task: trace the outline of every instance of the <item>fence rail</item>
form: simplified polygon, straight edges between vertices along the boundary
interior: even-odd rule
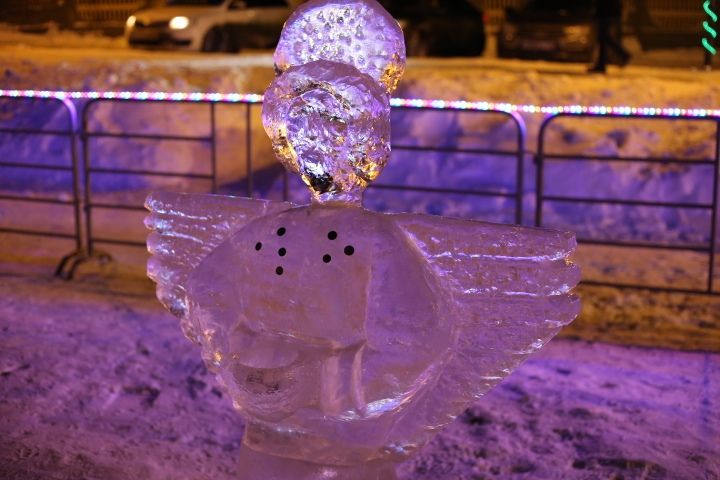
[[[433,193],[457,194],[482,197],[508,198],[514,200],[514,212],[513,217],[516,224],[522,223],[523,213],[524,165],[524,157],[526,153],[526,143],[527,131],[525,123],[517,113],[499,109],[477,110],[466,110],[456,107],[445,107],[445,111],[475,115],[499,115],[507,119],[512,123],[515,133],[515,146],[511,149],[502,150],[490,148],[471,148],[436,146],[421,146],[397,144],[392,144],[392,151],[436,152],[454,154],[462,154],[474,157],[485,155],[503,157],[514,159],[515,167],[515,182],[513,190],[507,192],[496,189],[463,189],[444,187],[429,187],[395,184],[377,183],[370,186],[374,188],[387,189],[399,191],[411,191]],[[439,111],[436,107],[424,106],[412,107],[406,106],[397,106],[393,109],[408,112],[426,112]]]
[[[546,202],[654,207],[676,209],[704,210],[710,212],[709,231],[709,241],[701,245],[682,243],[624,241],[593,238],[578,238],[578,243],[582,244],[681,251],[698,252],[707,254],[707,274],[706,287],[702,289],[660,286],[644,284],[623,284],[586,279],[582,283],[603,286],[616,286],[672,292],[689,293],[720,294],[714,287],[715,264],[717,239],[718,194],[718,186],[720,170],[720,118],[679,118],[675,116],[660,114],[650,117],[640,115],[608,113],[599,117],[605,119],[622,118],[628,120],[702,122],[710,122],[715,125],[714,144],[714,156],[713,160],[692,158],[688,159],[627,156],[612,156],[573,154],[553,154],[546,151],[547,133],[551,125],[562,118],[589,118],[598,119],[598,115],[583,113],[571,114],[561,113],[546,118],[540,126],[536,159],[536,199],[535,226],[544,226],[544,207]],[[567,195],[546,195],[546,176],[545,168],[548,162],[584,162],[623,162],[671,165],[713,166],[713,174],[707,183],[713,199],[709,202],[687,202],[617,198],[602,198]]]
[[[713,286],[717,239],[718,193],[718,178],[720,174],[720,118],[704,114],[680,116],[682,112],[647,112],[629,113],[629,109],[618,112],[613,109],[575,108],[549,114],[540,126],[535,161],[537,166],[535,183],[536,193],[535,225],[544,227],[543,209],[546,202],[556,202],[702,210],[710,212],[710,240],[702,244],[643,242],[581,238],[580,243],[631,248],[700,252],[708,256],[707,285],[702,289],[680,288],[584,280],[585,284],[712,295],[720,294]],[[18,134],[61,135],[71,139],[69,153],[72,166],[43,165],[26,162],[21,165],[27,168],[68,171],[72,173],[73,200],[59,200],[2,193],[0,200],[24,202],[47,202],[74,206],[74,233],[70,235],[42,230],[27,232],[5,227],[0,231],[45,236],[61,236],[76,239],[76,250],[62,259],[57,269],[58,275],[70,279],[79,265],[90,259],[108,260],[110,255],[95,248],[99,243],[143,247],[143,242],[98,235],[93,231],[93,211],[99,209],[122,211],[143,211],[143,207],[124,202],[97,200],[91,179],[97,175],[121,175],[166,177],[208,181],[210,193],[218,191],[216,117],[218,104],[233,104],[245,109],[244,151],[247,173],[245,196],[253,196],[252,109],[260,104],[260,98],[249,96],[207,96],[179,99],[170,95],[141,94],[143,98],[121,97],[84,99],[80,117],[69,99],[44,98],[40,100],[61,102],[68,114],[68,128],[59,130],[23,128],[2,128],[0,133]],[[590,117],[604,119],[616,118],[711,122],[715,125],[715,150],[713,159],[694,158],[674,159],[651,157],[552,154],[546,151],[548,127],[561,118]],[[546,192],[545,171],[547,163],[583,161],[658,164],[682,163],[686,165],[712,166],[713,177],[710,181],[713,196],[711,202],[648,200],[640,198],[598,198],[567,194]],[[453,106],[451,102],[438,106],[420,102],[396,99],[394,109],[419,112],[444,110],[454,114],[464,113],[501,115],[512,123],[514,131],[514,148],[504,149],[439,146],[393,145],[394,151],[453,153],[478,156],[487,155],[513,159],[514,175],[514,188],[509,190],[458,188],[442,186],[416,186],[397,184],[379,184],[374,188],[434,193],[506,198],[513,201],[515,223],[521,223],[523,218],[524,169],[527,135],[525,124],[520,116],[506,105],[491,106],[486,109],[468,110],[466,105]],[[95,109],[103,103],[139,104],[139,100],[145,102],[204,105],[208,108],[210,125],[207,135],[179,135],[175,134],[113,131],[96,127],[90,120]],[[134,139],[148,141],[193,142],[209,146],[208,173],[192,173],[121,166],[106,167],[93,162],[93,141],[100,139]],[[28,100],[19,91],[0,96],[18,101]],[[17,166],[15,161],[1,159],[0,168]],[[283,179],[283,199],[288,198],[288,183],[286,175]],[[82,156],[77,155],[77,143],[82,146]]]
[[[117,238],[96,236],[93,229],[93,209],[145,211],[143,205],[128,205],[127,203],[101,202],[96,201],[93,195],[92,178],[94,174],[166,177],[167,178],[205,180],[211,184],[210,193],[217,193],[216,124],[215,117],[216,103],[206,101],[210,115],[210,125],[209,134],[205,136],[154,134],[131,132],[111,132],[93,129],[90,124],[91,115],[98,105],[113,103],[137,104],[137,100],[123,99],[93,99],[86,103],[82,111],[82,127],[81,134],[83,149],[84,189],[85,235],[86,259],[98,256],[106,259],[110,256],[104,252],[96,252],[95,246],[100,243],[120,245],[145,247],[145,243]],[[170,171],[127,168],[111,168],[96,166],[92,161],[92,139],[123,139],[127,140],[140,139],[145,140],[195,142],[210,145],[209,173],[203,174]],[[183,101],[174,103],[196,105],[198,102]],[[145,102],[161,104],[161,100],[146,100]]]
[[[0,227],[0,232],[15,234],[69,239],[75,241],[75,250],[61,258],[56,271],[56,275],[65,276],[65,266],[79,256],[83,252],[82,237],[82,219],[79,186],[80,173],[77,155],[76,136],[78,130],[77,117],[77,112],[74,104],[66,99],[48,98],[36,98],[32,100],[43,105],[39,107],[45,111],[50,106],[54,106],[64,112],[66,128],[60,129],[50,129],[38,127],[0,127],[0,134],[6,134],[37,137],[61,137],[66,139],[69,146],[67,153],[67,163],[61,165],[22,161],[0,161],[0,170],[7,169],[28,169],[43,172],[64,172],[70,174],[71,180],[70,184],[65,186],[67,191],[72,192],[72,197],[69,201],[53,197],[4,193],[0,195],[0,200],[21,203],[33,203],[45,205],[58,205],[72,207],[72,225],[69,232],[61,232],[49,229],[44,226],[31,229],[26,228]],[[26,102],[28,98],[16,97],[0,97],[4,101],[15,103]]]

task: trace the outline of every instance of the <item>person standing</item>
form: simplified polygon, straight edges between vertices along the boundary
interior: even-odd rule
[[[598,57],[594,66],[589,69],[590,72],[605,73],[608,61],[608,57],[611,52],[617,55],[620,59],[620,65],[624,66],[630,61],[630,54],[622,45],[622,0],[596,0],[595,5],[595,20],[599,50]]]

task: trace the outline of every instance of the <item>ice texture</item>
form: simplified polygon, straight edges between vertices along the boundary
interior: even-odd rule
[[[157,297],[169,311],[181,319],[181,327],[186,337],[196,343],[200,342],[197,332],[189,322],[187,300],[185,288],[189,272],[210,252],[231,235],[255,218],[289,208],[287,203],[245,199],[214,195],[189,196],[173,195],[148,196],[145,205],[152,213],[145,218],[145,226],[153,232],[147,237],[147,248],[152,255],[147,264],[147,276],[157,283]]]
[[[192,194],[157,193],[148,198],[151,259],[148,270],[158,284],[158,298],[183,321],[185,333],[201,345],[203,357],[247,421],[244,446],[266,461],[243,461],[248,478],[323,478],[318,471],[336,471],[336,478],[390,478],[391,465],[402,460],[429,441],[435,433],[512,371],[523,359],[543,345],[576,316],[580,305],[570,291],[579,279],[579,269],[568,260],[576,245],[572,233],[412,214],[383,214],[367,211],[354,202],[328,202],[296,207],[286,203]],[[268,477],[270,468],[278,477]]]
[[[390,151],[390,108],[388,96],[374,80],[350,65],[323,60],[318,60],[307,64],[290,68],[272,82],[265,94],[262,115],[263,123],[277,157],[291,172],[298,173],[314,194],[319,197],[342,194],[357,197],[364,188],[378,176],[387,162]]]
[[[274,56],[276,68],[280,73],[293,66],[303,65],[318,60],[327,60],[351,65],[382,84],[387,93],[394,91],[404,71],[406,58],[403,33],[397,21],[375,0],[312,0],[298,7],[287,21],[281,34]]]
[[[364,480],[395,479],[394,465],[423,446],[434,434],[576,317],[580,306],[570,290],[579,282],[579,269],[568,259],[577,244],[571,233],[411,214],[381,214],[361,208],[362,190],[379,174],[389,155],[389,98],[382,84],[354,66],[359,57],[318,58],[313,52],[324,42],[334,46],[339,5],[350,8],[343,18],[367,33],[366,25],[384,24],[387,15],[374,0],[309,2],[286,25],[279,58],[292,38],[310,47],[272,83],[265,96],[262,119],[280,161],[303,178],[314,194],[314,203],[303,205],[208,195],[154,194],[147,199],[150,253],[147,273],[158,285],[158,299],[181,320],[184,333],[201,346],[204,360],[247,420],[241,458],[241,478],[294,480],[327,478]],[[316,37],[318,21],[331,34]],[[376,35],[365,42],[376,49]],[[310,27],[294,34],[296,24]]]

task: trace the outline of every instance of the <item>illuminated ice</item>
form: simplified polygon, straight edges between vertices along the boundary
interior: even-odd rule
[[[356,195],[377,177],[386,163],[390,152],[390,113],[389,98],[376,81],[349,65],[322,60],[291,68],[274,80],[266,92],[263,107],[263,122],[278,158],[291,172],[298,173],[316,196],[331,195],[342,192],[349,195]]]
[[[157,193],[148,198],[151,258],[147,272],[158,284],[158,298],[180,318],[187,336],[201,345],[204,358],[247,421],[243,447],[245,479],[324,478],[318,472],[331,471],[340,476],[326,478],[391,478],[392,466],[420,448],[441,428],[494,385],[574,318],[579,306],[569,290],[578,282],[578,269],[566,260],[575,247],[574,237],[567,233],[411,214],[384,215],[370,212],[351,202],[326,202],[305,206],[221,196]]]
[[[287,68],[267,90],[262,118],[281,162],[292,171],[300,174],[315,196],[311,206],[215,195],[156,193],[147,198],[150,253],[147,273],[157,284],[158,299],[179,318],[185,335],[201,346],[203,358],[246,420],[240,463],[240,478],[255,480],[351,479],[355,480],[394,479],[394,466],[422,447],[440,429],[512,371],[528,355],[537,350],[576,316],[580,304],[570,291],[579,280],[579,270],[568,260],[576,245],[572,233],[411,214],[378,214],[361,208],[362,191],[379,173],[389,154],[389,100],[383,84],[350,65],[313,57],[308,63]],[[374,1],[310,2],[305,12],[341,4],[358,6],[385,18]],[[295,15],[285,30],[289,29],[304,17]]]
[[[311,0],[297,8],[286,23],[275,52],[274,59],[277,71],[282,72],[293,66],[303,65],[318,60],[327,60],[351,65],[381,83],[388,93],[394,91],[404,71],[406,58],[403,33],[397,21],[374,0]]]

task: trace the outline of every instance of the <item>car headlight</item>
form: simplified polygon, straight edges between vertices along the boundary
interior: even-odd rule
[[[128,28],[132,28],[135,24],[137,19],[136,18],[134,15],[132,15],[126,19],[126,27]]]
[[[171,19],[169,23],[169,27],[174,30],[182,30],[188,27],[190,23],[189,18],[184,16],[176,16]]]

